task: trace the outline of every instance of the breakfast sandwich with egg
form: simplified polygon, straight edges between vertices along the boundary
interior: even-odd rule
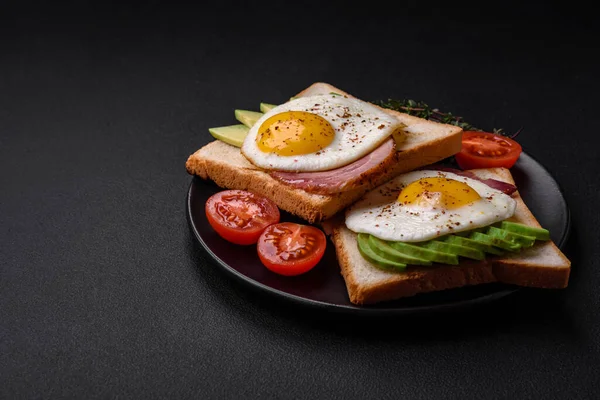
[[[402,173],[437,162],[457,153],[461,149],[462,129],[458,126],[431,121],[380,107],[357,98],[329,84],[317,82],[294,96],[289,101],[266,110],[250,127],[242,132],[245,137],[239,141],[214,140],[190,155],[186,163],[188,173],[214,182],[222,188],[249,190],[272,199],[280,208],[311,223],[320,223],[347,207],[371,189]]]
[[[568,283],[571,263],[550,238],[549,231],[541,226],[521,198],[509,169],[503,168],[490,168],[465,171],[430,167],[402,174],[375,188],[327,223],[351,302],[355,304],[372,304],[435,291],[494,282],[541,288],[565,288]]]

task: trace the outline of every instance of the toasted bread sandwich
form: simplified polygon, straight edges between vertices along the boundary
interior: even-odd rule
[[[266,111],[243,133],[254,137],[242,139],[236,147],[232,141],[214,140],[189,156],[186,163],[187,173],[212,181],[222,188],[249,190],[272,199],[278,207],[311,223],[322,223],[353,203],[367,192],[401,173],[440,161],[458,152],[461,147],[462,129],[458,126],[431,121],[384,108],[362,101],[340,89],[325,83],[317,82],[292,97],[290,101]],[[312,137],[298,138],[298,129],[309,123],[323,128],[317,140]],[[280,128],[296,134],[278,143],[272,131]],[[281,115],[292,116],[294,121],[282,119]],[[338,136],[342,130],[345,136],[344,143]],[[292,151],[300,151],[300,156]]]
[[[563,288],[568,285],[571,263],[552,240],[523,201],[516,187],[502,194],[498,184],[515,185],[510,170],[505,168],[472,169],[458,176],[441,171],[420,175],[418,171],[402,175],[374,189],[352,206],[325,223],[334,247],[351,303],[360,305],[372,304],[435,291],[494,282],[501,282],[520,286],[542,288]],[[483,187],[491,182],[497,184],[489,190],[477,189],[484,197],[471,192],[466,186],[448,185],[449,180],[455,179]],[[433,179],[437,179],[442,188],[427,190]],[[410,174],[414,175],[411,182],[401,179]],[[406,236],[410,241],[394,240]],[[395,226],[394,218],[402,224]],[[428,216],[417,215],[421,212]]]

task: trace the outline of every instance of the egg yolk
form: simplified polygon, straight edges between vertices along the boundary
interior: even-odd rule
[[[401,191],[398,197],[398,201],[404,205],[417,205],[429,208],[436,207],[440,207],[446,209],[455,209],[471,203],[481,198],[479,194],[471,187],[465,183],[452,179],[441,177],[429,177],[420,179],[409,184]]]
[[[275,115],[265,120],[259,128],[256,140],[257,145],[260,150],[264,152],[277,154],[283,156],[290,156],[308,154],[317,152],[328,146],[333,140],[335,136],[335,131],[331,124],[321,116],[307,112],[301,111],[287,111]]]

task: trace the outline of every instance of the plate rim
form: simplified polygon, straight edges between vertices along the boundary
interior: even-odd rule
[[[525,288],[509,285],[505,288],[473,299],[454,301],[440,304],[405,307],[373,307],[357,305],[332,304],[324,301],[309,299],[277,289],[255,280],[234,269],[216,255],[202,238],[195,225],[191,213],[192,186],[199,177],[194,175],[188,187],[186,198],[186,214],[189,225],[195,237],[212,259],[220,265],[229,275],[242,281],[253,290],[259,290],[271,296],[282,297],[295,304],[340,313],[357,313],[367,315],[410,315],[451,310],[474,306],[506,297]],[[556,244],[558,248],[562,250],[567,242],[571,231],[571,213],[562,188],[548,169],[534,157],[524,151],[521,155],[534,161],[540,168],[544,170],[553,181],[565,205],[566,215],[565,228],[559,240]]]

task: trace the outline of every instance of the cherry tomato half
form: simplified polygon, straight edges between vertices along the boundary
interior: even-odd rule
[[[264,230],[259,239],[257,245],[258,254],[261,261],[268,269],[276,273],[287,276],[295,276],[306,272],[310,270],[320,261],[324,254],[326,246],[326,238],[324,232],[317,228],[312,226],[288,222],[271,225]]]
[[[255,244],[263,230],[268,226],[280,221],[280,212],[276,204],[270,199],[248,191],[240,190],[225,190],[212,195],[207,201],[205,207],[206,216],[210,225],[222,238],[236,244],[244,245]]]
[[[464,170],[469,169],[499,167],[511,168],[515,163],[519,157],[522,151],[521,145],[511,138],[492,133],[475,131],[464,131],[462,137],[462,150],[454,156],[459,166]]]

